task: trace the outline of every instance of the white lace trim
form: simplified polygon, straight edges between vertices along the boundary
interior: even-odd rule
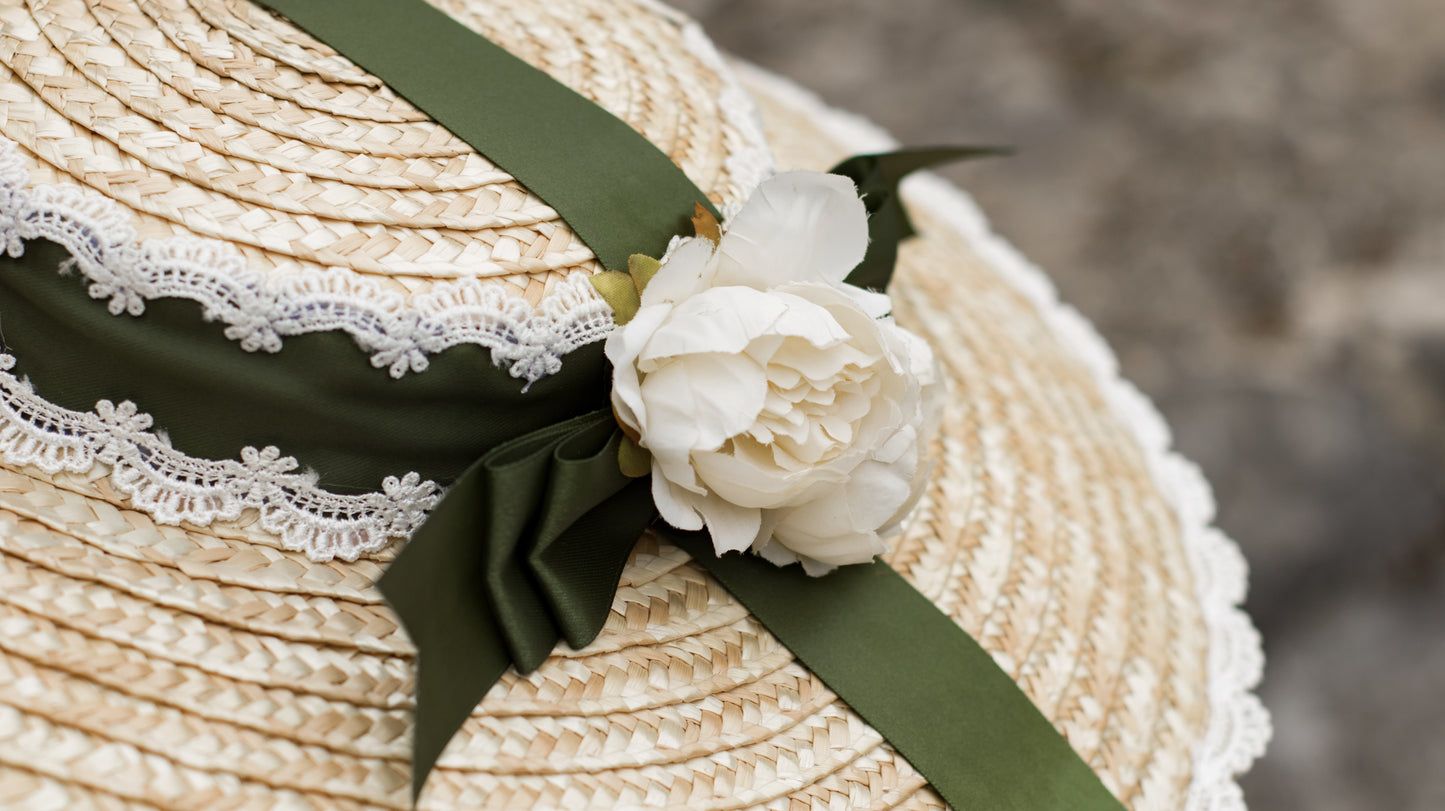
[[[353,560],[415,530],[439,498],[439,487],[415,473],[384,479],[382,491],[358,495],[336,495],[318,488],[316,473],[299,471],[296,458],[282,456],[276,447],[242,449],[240,461],[194,459],[174,449],[163,432],[152,432],[152,418],[128,402],[99,401],[92,412],[76,412],[55,406],[36,394],[28,383],[10,374],[15,357],[0,353],[0,456],[8,466],[32,465],[52,475],[59,472],[88,473],[99,463],[108,466],[110,483],[136,507],[161,524],[177,525],[184,522],[200,526],[239,519],[246,509],[258,510],[261,528],[279,537],[286,548],[305,552],[314,561]]]
[[[265,274],[248,268],[239,252],[219,241],[181,237],[140,241],[126,211],[109,199],[76,186],[29,185],[29,175],[16,144],[0,136],[0,244],[12,257],[20,257],[25,239],[46,239],[62,245],[73,257],[67,265],[78,269],[90,280],[89,293],[95,299],[108,299],[111,314],[142,315],[147,300],[181,297],[201,304],[205,318],[226,324],[225,335],[247,351],[279,352],[283,337],[334,330],[346,331],[371,358],[371,363],[397,377],[427,369],[428,356],[460,344],[477,344],[490,350],[493,363],[530,383],[560,370],[562,356],[586,344],[603,339],[614,326],[610,310],[580,273],[558,284],[537,308],[497,286],[470,279],[439,283],[409,303],[374,280],[344,269],[301,271],[268,286]]]
[[[1262,676],[1263,656],[1259,634],[1241,608],[1247,584],[1247,565],[1236,544],[1212,525],[1216,507],[1208,484],[1195,465],[1172,450],[1168,426],[1148,397],[1120,376],[1116,357],[1091,323],[1074,309],[1060,301],[1050,279],[992,230],[970,196],[935,176],[921,174],[905,183],[904,195],[948,223],[973,246],[981,258],[1029,300],[1063,345],[1072,348],[1090,371],[1112,410],[1135,436],[1151,468],[1154,479],[1175,510],[1209,636],[1208,670],[1211,717],[1205,737],[1196,748],[1185,811],[1245,811],[1244,797],[1235,779],[1262,755],[1272,734],[1270,716],[1253,691]],[[857,152],[895,149],[897,142],[868,121],[826,106],[820,99],[783,78],[742,64],[737,68],[797,109],[809,111],[831,135]]]

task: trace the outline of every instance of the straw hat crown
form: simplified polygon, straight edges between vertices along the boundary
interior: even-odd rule
[[[16,275],[51,242],[73,261],[92,302],[123,336],[180,299],[214,323],[236,353],[280,356],[315,333],[344,333],[379,381],[425,380],[456,346],[538,387],[613,328],[610,313],[585,280],[600,268],[588,250],[545,202],[332,49],[245,0],[28,0],[0,5],[0,225]],[[373,584],[446,483],[401,466],[365,492],[329,487],[285,446],[206,457],[169,432],[163,404],[115,392],[105,402],[56,403],[36,365],[45,338],[7,333],[0,403],[0,805],[17,808],[406,809],[414,650]],[[1231,544],[1211,528],[1208,492],[1192,468],[1167,452],[1167,430],[1116,374],[1107,350],[1036,272],[991,238],[965,197],[926,179],[909,196],[921,237],[904,247],[893,292],[896,318],[932,343],[951,385],[933,477],[888,561],[989,651],[1130,809],[1242,808],[1232,777],[1262,749],[1268,722],[1248,691],[1258,676],[1257,639],[1239,611],[1244,568]],[[634,549],[601,637],[579,652],[562,647],[534,674],[503,676],[443,754],[420,807],[941,808],[925,780],[685,553],[649,534]],[[738,204],[775,166],[823,169],[847,154],[888,146],[884,137],[769,75],[726,66],[694,24],[652,3],[617,0],[437,0],[438,7],[612,112],[654,142],[720,207]]]

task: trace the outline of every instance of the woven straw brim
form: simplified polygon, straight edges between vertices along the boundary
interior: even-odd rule
[[[8,809],[406,809],[413,650],[372,585],[390,553],[321,565],[280,547],[253,519],[207,527],[163,527],[125,505],[98,468],[85,475],[0,471],[0,805]],[[897,319],[929,340],[950,378],[950,397],[934,473],[917,513],[889,561],[989,650],[1113,791],[1135,810],[1181,808],[1208,717],[1206,632],[1180,527],[1130,430],[1111,409],[1076,347],[1064,346],[1033,303],[994,269],[943,211],[913,206],[922,237],[904,246],[894,292]],[[648,537],[635,550],[602,635],[584,651],[560,650],[531,676],[505,675],[442,756],[421,808],[935,808],[943,805],[918,774],[682,552]],[[239,2],[139,2],[144,18],[128,3],[31,0],[24,10],[5,8],[0,59],[32,85],[54,75],[91,103],[46,104],[65,124],[18,100],[8,76],[0,132],[22,143],[43,182],[86,183],[136,208],[144,236],[217,227],[212,235],[251,244],[247,258],[279,269],[306,259],[231,232],[225,205],[248,211],[258,203],[207,188],[189,173],[147,162],[79,123],[86,107],[123,102],[132,118],[145,104],[158,120],[178,93],[240,135],[215,139],[206,156],[282,141],[296,161],[314,120],[339,121],[338,113],[391,116],[387,124],[342,130],[358,155],[387,156],[379,142],[416,151],[403,163],[443,169],[410,183],[402,171],[376,172],[407,194],[439,194],[494,172],[476,158],[442,159],[455,145],[345,63],[314,45],[289,57],[324,72],[300,74],[278,64],[208,90],[226,57],[215,36],[194,42],[160,22],[193,18],[239,26],[261,44],[273,24]],[[780,165],[822,169],[854,149],[773,83],[754,85]],[[110,66],[107,102],[75,60],[105,35],[123,43],[129,72]],[[203,217],[147,200],[202,195]],[[314,163],[336,173],[349,165],[326,146]],[[49,38],[78,19],[91,26],[64,45]],[[25,20],[45,21],[46,36],[24,40]],[[147,197],[151,177],[173,185]],[[697,112],[704,132],[718,120]],[[114,111],[92,119],[132,120]]]

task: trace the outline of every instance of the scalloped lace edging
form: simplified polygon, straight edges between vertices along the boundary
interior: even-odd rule
[[[1260,636],[1241,608],[1247,585],[1247,564],[1237,545],[1214,526],[1215,505],[1210,487],[1196,466],[1171,449],[1172,439],[1167,425],[1150,399],[1120,376],[1116,356],[1088,320],[1061,300],[1048,277],[993,231],[970,196],[936,176],[921,173],[905,182],[905,195],[951,225],[989,265],[1026,297],[1064,345],[1071,347],[1089,369],[1112,410],[1136,437],[1154,477],[1177,515],[1209,638],[1208,666],[1210,721],[1203,741],[1196,748],[1185,811],[1245,811],[1244,797],[1235,779],[1262,755],[1272,734],[1269,714],[1253,691],[1262,677],[1263,657]],[[738,64],[737,69],[795,107],[813,112],[826,131],[856,151],[879,151],[898,147],[896,140],[865,119],[834,109],[792,82],[752,66]]]
[[[603,339],[614,326],[610,308],[597,296],[584,275],[575,274],[557,285],[538,307],[496,285],[470,279],[441,283],[408,302],[374,280],[345,269],[307,270],[286,276],[269,286],[264,273],[248,268],[239,252],[219,241],[178,237],[140,241],[127,213],[113,201],[75,186],[32,185],[17,144],[0,136],[0,245],[13,257],[22,256],[25,240],[45,239],[62,245],[73,257],[66,265],[80,270],[90,282],[90,297],[108,300],[111,314],[142,315],[147,300],[181,297],[201,304],[205,318],[226,324],[225,335],[247,351],[279,352],[283,337],[334,330],[346,331],[370,357],[371,363],[397,377],[427,369],[428,356],[460,344],[476,344],[490,350],[492,362],[530,384],[561,369],[561,357],[586,344]]]
[[[99,463],[108,466],[110,483],[135,507],[162,524],[207,526],[213,522],[237,520],[247,508],[258,510],[262,529],[280,538],[284,548],[305,552],[312,561],[353,560],[415,530],[439,498],[439,487],[415,473],[385,479],[381,491],[357,495],[336,495],[318,487],[316,473],[298,470],[297,459],[281,455],[276,447],[242,449],[241,460],[198,460],[174,449],[163,432],[152,431],[152,418],[128,402],[99,401],[92,412],[75,412],[51,404],[10,373],[16,359],[0,353],[0,459],[12,466],[33,466],[51,475],[59,472],[88,473]]]

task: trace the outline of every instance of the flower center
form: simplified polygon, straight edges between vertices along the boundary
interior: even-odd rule
[[[789,471],[801,471],[827,463],[847,452],[854,442],[859,422],[866,416],[881,386],[875,367],[876,359],[849,347],[835,347],[830,350],[817,350],[809,346],[809,363],[788,363],[786,357],[793,353],[782,351],[764,367],[768,386],[762,409],[754,423],[745,433],[734,438],[732,452]]]

